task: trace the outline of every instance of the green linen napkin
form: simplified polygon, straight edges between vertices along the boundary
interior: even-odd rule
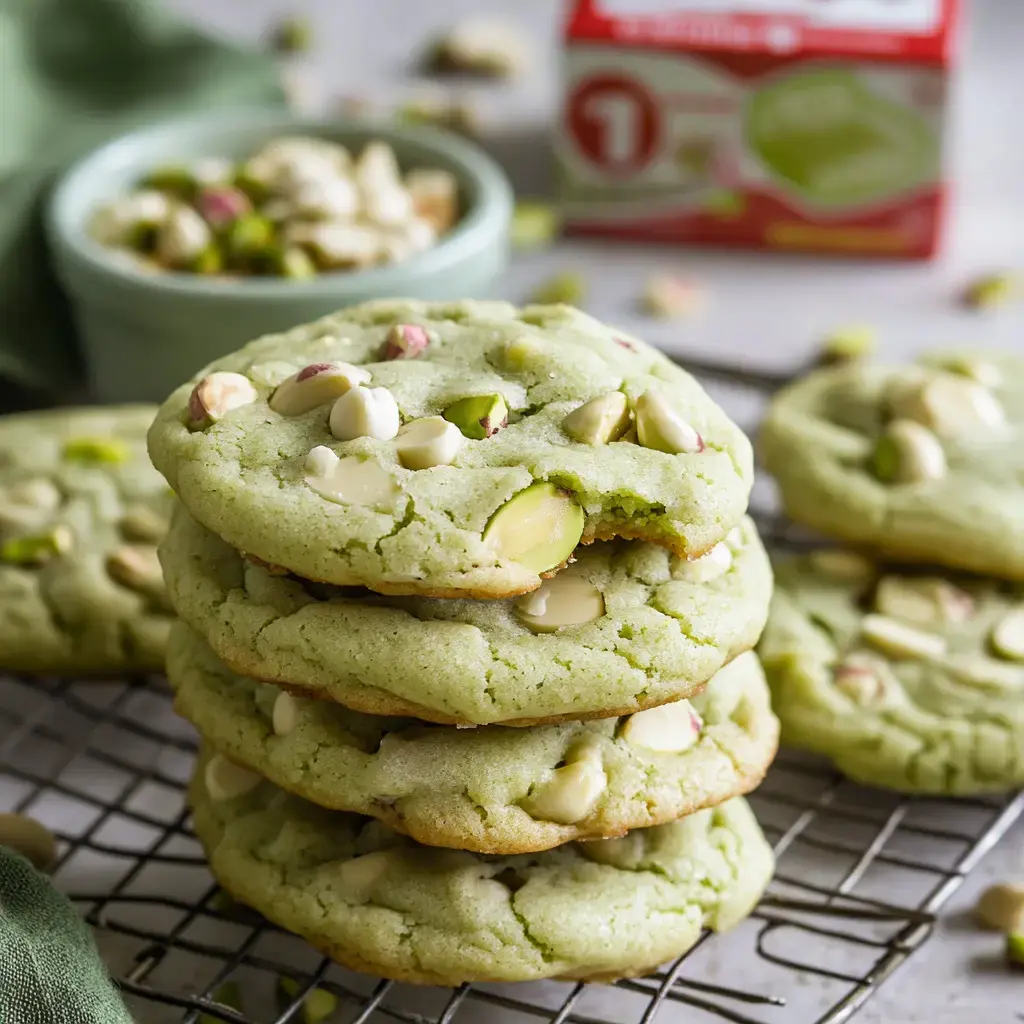
[[[284,103],[273,58],[242,51],[177,22],[153,0],[0,0],[0,377],[58,396],[81,381],[81,361],[66,304],[48,265],[41,224],[41,210],[46,190],[60,170],[94,146],[131,128],[177,114],[223,107]]]
[[[6,848],[0,846],[0,1020],[5,1024],[132,1024],[132,1019],[100,961],[89,929],[72,906],[26,859]]]

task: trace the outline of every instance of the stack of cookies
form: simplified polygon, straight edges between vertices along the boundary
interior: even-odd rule
[[[191,794],[195,829],[220,883],[233,894],[351,968],[415,982],[615,977],[645,973],[690,948],[705,927],[724,929],[747,915],[771,877],[772,854],[742,796],[758,784],[775,753],[778,729],[759,662],[751,652],[767,617],[772,580],[765,552],[745,513],[752,474],[750,444],[691,378],[656,351],[568,307],[402,301],[361,305],[292,332],[260,339],[209,367],[167,399],[150,432],[150,453],[183,504],[160,551],[169,592],[180,619],[170,641],[168,672],[180,709],[205,739]]]
[[[765,461],[777,478],[787,512],[793,518],[856,548],[821,549],[778,565],[776,596],[761,650],[786,741],[831,756],[841,770],[857,780],[907,792],[964,795],[1013,789],[1024,785],[1024,507],[1020,494],[1024,473],[1024,361],[1018,355],[965,353],[935,353],[914,366],[888,367],[858,363],[818,372],[782,392],[771,409],[762,434]]]

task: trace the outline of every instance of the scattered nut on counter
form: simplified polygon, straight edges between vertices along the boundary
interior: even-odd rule
[[[390,145],[372,140],[357,155],[335,142],[316,137],[277,137],[240,164],[213,158],[153,169],[133,191],[97,209],[90,223],[91,236],[144,272],[162,271],[234,278],[268,275],[302,280],[322,273],[398,263],[433,246],[457,221],[460,209],[456,177],[444,169],[419,167],[403,172]]]

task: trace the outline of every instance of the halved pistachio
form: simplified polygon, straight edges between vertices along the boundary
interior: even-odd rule
[[[587,291],[586,282],[581,274],[571,271],[564,271],[554,275],[538,286],[531,295],[529,300],[531,304],[562,304],[577,305],[584,301]]]
[[[548,482],[540,482],[532,485],[515,495],[492,515],[483,533],[483,539],[498,558],[516,562],[537,573],[542,573],[563,564],[571,555],[582,535],[585,519],[583,510],[571,495]]]
[[[405,468],[416,470],[428,469],[435,466],[450,465],[454,460],[463,443],[463,435],[457,425],[449,422],[443,417],[434,416],[414,420],[402,427],[395,439],[395,445],[399,460]]]
[[[631,420],[629,406],[626,395],[618,391],[612,391],[596,397],[582,404],[567,415],[562,422],[562,429],[574,440],[591,445],[605,445],[622,437],[629,428]]]
[[[355,386],[367,383],[371,378],[371,374],[361,367],[342,362],[321,362],[308,365],[278,385],[269,401],[270,409],[285,416],[298,416],[341,396]]]
[[[224,371],[219,371],[207,375],[194,387],[189,400],[187,413],[189,426],[192,430],[203,429],[220,420],[230,411],[256,401],[259,396],[257,391],[250,380],[242,374]]]
[[[65,554],[71,550],[74,539],[70,529],[61,523],[44,532],[6,539],[0,546],[0,563],[31,566],[44,564],[55,557]]]
[[[522,808],[534,818],[564,824],[571,824],[580,820],[592,811],[600,797],[607,787],[607,777],[602,766],[600,753],[595,747],[583,746],[570,754],[567,765],[552,771],[546,781],[534,789],[528,797],[520,803]]]
[[[508,406],[502,394],[494,393],[460,399],[444,410],[443,418],[456,426],[466,438],[479,440],[489,438],[508,425]]]
[[[413,358],[419,355],[429,346],[430,338],[426,329],[420,325],[412,324],[395,324],[390,328],[381,353],[381,358],[387,361],[403,358]]]
[[[861,622],[861,633],[864,639],[889,656],[900,659],[905,658],[917,658],[932,659],[941,657],[946,653],[947,645],[945,638],[937,634],[923,631],[891,618],[875,614],[867,614]]]
[[[204,782],[208,794],[213,801],[218,802],[234,799],[249,792],[259,785],[261,780],[260,776],[238,765],[220,754],[214,754],[207,763],[204,772]]]
[[[398,493],[398,485],[390,473],[373,460],[363,460],[355,456],[340,458],[327,446],[317,446],[305,458],[305,481],[309,487],[326,499],[341,504],[352,504],[374,506],[387,506]]]
[[[702,452],[705,447],[703,439],[699,433],[679,416],[662,393],[654,390],[649,390],[636,399],[635,418],[638,441],[643,447],[672,454]]]
[[[935,434],[914,420],[899,419],[890,423],[885,433],[879,438],[873,455],[872,464],[875,475],[882,481],[904,484],[920,483],[943,478],[947,472],[947,464],[944,450]]]
[[[349,389],[335,401],[330,414],[329,424],[332,435],[339,440],[351,440],[361,437],[368,437],[380,440],[391,440],[398,434],[400,423],[400,414],[393,394],[384,387],[368,388],[358,385]]]
[[[72,439],[66,442],[62,449],[61,456],[64,461],[81,463],[86,465],[117,464],[125,462],[131,457],[131,450],[125,442],[116,437],[95,437],[91,436]]]
[[[515,602],[515,615],[533,633],[551,633],[567,626],[584,624],[600,618],[605,612],[605,604],[602,592],[587,579],[560,574],[542,584],[540,588],[521,597]]]
[[[1024,608],[1018,608],[1002,617],[993,627],[990,636],[990,640],[993,650],[1002,657],[1014,661],[1024,661]]]
[[[620,735],[630,745],[659,752],[678,753],[686,750],[693,746],[699,738],[703,723],[687,700],[680,700],[630,715],[622,727]]]

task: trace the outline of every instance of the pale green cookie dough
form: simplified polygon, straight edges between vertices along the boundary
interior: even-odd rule
[[[195,633],[179,622],[172,631],[167,669],[179,712],[189,719],[214,749],[290,791],[321,806],[373,816],[424,844],[506,854],[542,850],[576,839],[621,835],[627,830],[666,822],[750,791],[760,782],[777,749],[778,725],[770,709],[766,683],[755,654],[747,652],[717,674],[699,696],[623,718],[521,729],[497,726],[466,730],[402,719],[367,716],[328,702],[307,700],[229,672]]]
[[[564,718],[608,717],[691,696],[730,659],[755,644],[765,621],[771,588],[771,568],[752,522],[745,519],[704,559],[686,563],[659,546],[637,542],[602,542],[580,550],[579,560],[527,597],[492,601],[392,597],[316,584],[275,574],[248,561],[181,510],[161,551],[170,597],[181,617],[205,637],[219,657],[238,673],[373,714],[404,715],[442,723],[526,725]],[[534,632],[549,615],[570,623],[553,632]],[[544,615],[528,614],[543,606]]]
[[[465,981],[519,981],[554,977],[607,979],[645,974],[691,948],[705,927],[725,931],[749,914],[772,877],[773,854],[742,797],[673,823],[633,832],[623,838],[568,844],[539,854],[499,857],[419,846],[372,819],[316,807],[230,765],[203,757],[190,789],[194,827],[217,881],[231,894],[349,968],[414,983],[456,985]]]
[[[569,557],[577,541],[626,536],[660,543],[680,555],[697,556],[720,541],[745,511],[753,471],[750,444],[692,377],[655,350],[568,306],[531,306],[521,310],[502,302],[431,303],[397,299],[360,305],[281,335],[266,336],[208,366],[169,397],[150,432],[150,454],[194,517],[233,546],[308,579],[437,597],[501,597],[530,591]],[[510,507],[498,527],[497,515],[510,500],[543,481],[550,492],[541,511]],[[352,364],[304,391],[290,378],[315,363]],[[424,447],[395,431],[426,418]],[[599,403],[567,423],[567,417],[592,399]]]
[[[847,775],[859,781],[907,792],[961,795],[1009,790],[1024,786],[1024,589],[1019,585],[966,576],[901,575],[898,569],[880,567],[852,553],[823,551],[779,564],[771,614],[760,648],[776,711],[782,721],[783,742],[825,754]]]
[[[146,453],[145,434],[157,410],[149,405],[69,409],[6,416],[0,419],[0,669],[34,674],[85,675],[162,668],[165,641],[172,621],[155,547],[165,532],[173,499],[160,475],[153,468]]]
[[[938,564],[1014,579],[1024,579],[1024,358],[1006,353],[932,355],[927,366],[884,367],[858,363],[816,372],[783,391],[771,406],[759,438],[765,464],[778,481],[786,511],[794,520],[851,543],[860,544],[900,560]]]

